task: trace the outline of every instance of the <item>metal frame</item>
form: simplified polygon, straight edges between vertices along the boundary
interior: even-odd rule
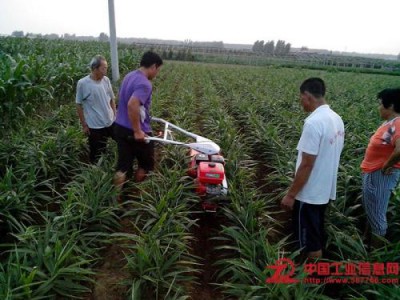
[[[202,153],[210,155],[218,154],[220,151],[220,147],[214,142],[208,139],[188,131],[183,129],[180,127],[160,118],[152,117],[151,120],[160,123],[164,124],[164,133],[162,138],[158,137],[146,137],[145,140],[148,141],[152,141],[159,142],[164,144],[168,144],[184,146]],[[178,141],[173,140],[172,132],[171,128],[183,134],[194,139],[195,139],[196,143],[186,143]]]

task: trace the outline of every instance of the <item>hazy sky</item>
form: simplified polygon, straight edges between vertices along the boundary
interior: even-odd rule
[[[117,37],[139,37],[180,40],[190,39],[194,41],[222,41],[226,43],[235,43],[252,44],[257,40],[275,40],[282,39],[296,47],[304,46],[332,50],[371,53],[398,54],[400,50],[400,16],[400,0],[277,0],[273,1],[263,0],[149,0],[136,1],[132,0],[114,0],[115,6]],[[10,34],[15,30],[21,30],[25,32],[88,35],[98,36],[102,32],[109,33],[108,12],[108,0],[0,0],[0,34]]]

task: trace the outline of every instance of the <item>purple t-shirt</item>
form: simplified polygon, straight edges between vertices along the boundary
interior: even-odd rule
[[[151,104],[152,96],[152,87],[151,83],[145,75],[140,70],[136,70],[127,74],[124,79],[121,86],[119,94],[119,99],[117,113],[115,122],[120,125],[129,129],[132,129],[132,124],[128,116],[128,104],[129,100],[132,96],[140,100],[141,106],[141,128],[145,133],[151,132],[150,120],[150,116],[149,112]]]

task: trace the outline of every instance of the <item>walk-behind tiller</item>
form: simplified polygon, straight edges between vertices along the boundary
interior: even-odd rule
[[[147,137],[146,140],[186,147],[190,149],[190,162],[187,174],[194,179],[195,190],[202,200],[201,204],[203,209],[208,212],[216,212],[219,203],[227,201],[227,195],[228,189],[224,166],[225,162],[224,158],[220,153],[220,147],[211,140],[187,131],[171,123],[160,118],[152,117],[151,121],[164,124],[164,130],[160,137]],[[184,143],[173,139],[172,130],[175,130],[195,140],[193,143]]]

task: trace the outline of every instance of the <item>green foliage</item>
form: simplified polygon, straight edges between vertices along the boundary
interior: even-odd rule
[[[157,148],[157,168],[143,184],[127,184],[132,193],[124,204],[123,217],[132,221],[135,233],[119,232],[119,209],[115,201],[115,192],[112,182],[115,146],[94,166],[84,165],[86,141],[78,125],[73,100],[76,81],[88,72],[87,65],[93,55],[107,52],[105,43],[0,38],[0,114],[5,117],[0,120],[2,142],[0,146],[0,229],[2,233],[0,273],[0,299],[34,299],[83,297],[94,278],[93,269],[103,247],[110,242],[125,245],[126,267],[131,276],[123,283],[129,286],[129,299],[188,299],[196,290],[197,276],[205,262],[193,254],[194,228],[200,224],[197,218],[199,200],[193,193],[193,184],[184,174],[188,162],[186,150],[173,147]],[[362,233],[365,215],[360,205],[360,164],[363,154],[359,149],[365,148],[369,137],[379,124],[375,95],[382,88],[398,85],[398,78],[390,76],[340,72],[338,66],[331,66],[332,71],[268,67],[261,68],[167,62],[154,84],[153,114],[215,141],[220,145],[226,160],[225,168],[229,185],[229,203],[218,211],[218,216],[223,224],[216,231],[215,267],[217,271],[213,282],[226,297],[244,299],[308,299],[373,297],[393,300],[399,291],[396,286],[382,285],[344,286],[332,292],[325,286],[265,284],[265,280],[273,271],[264,268],[283,256],[296,260],[298,252],[290,252],[290,241],[279,213],[278,203],[293,178],[296,156],[296,146],[305,116],[298,102],[298,86],[306,77],[319,76],[327,82],[329,103],[343,118],[346,128],[346,143],[339,172],[337,200],[329,208],[327,229],[327,255],[331,261],[399,261],[399,196],[397,190],[389,206],[389,245],[368,253]],[[120,48],[120,67],[123,74],[137,67],[141,52],[123,44]],[[178,52],[170,49],[166,58],[183,57],[193,59],[197,54],[187,51]],[[216,55],[214,62],[221,61]]]
[[[196,223],[189,217],[191,202],[193,201],[188,183],[182,180],[180,173],[181,169],[176,166],[172,169],[165,168],[162,161],[160,167],[160,173],[153,174],[142,186],[140,199],[132,202],[132,210],[125,214],[135,218],[135,226],[138,231],[138,235],[130,235],[120,234],[115,236],[123,240],[126,239],[135,241],[130,247],[133,253],[127,254],[127,266],[134,278],[131,284],[131,291],[132,299],[139,299],[138,294],[145,295],[141,297],[158,299],[172,297],[184,297],[188,291],[183,287],[184,283],[192,282],[197,279],[194,275],[197,271],[195,257],[190,254],[190,243],[193,238],[190,234],[190,229]],[[168,177],[164,176],[163,173],[168,173]]]
[[[279,209],[277,205],[292,180],[295,166],[296,146],[305,116],[298,102],[298,87],[306,77],[319,76],[326,81],[328,88],[328,102],[343,118],[346,128],[346,144],[343,152],[339,174],[337,200],[332,204],[328,213],[328,256],[335,261],[350,259],[361,261],[398,261],[396,257],[371,256],[366,250],[363,235],[365,217],[360,201],[360,173],[359,166],[364,153],[356,149],[366,148],[369,137],[380,124],[375,97],[378,91],[388,86],[396,86],[397,77],[292,69],[254,68],[211,66],[175,65],[176,69],[187,74],[195,72],[201,80],[201,89],[190,76],[179,77],[182,88],[174,91],[176,105],[170,112],[176,122],[213,139],[221,145],[227,160],[226,170],[229,177],[231,207],[223,212],[231,222],[224,229],[222,253],[230,253],[222,262],[219,287],[230,296],[241,298],[261,298],[265,295],[290,298],[301,294],[302,286],[292,286],[288,289],[260,284],[266,276],[262,271],[272,252],[277,255],[277,249],[271,250],[264,244],[273,233],[262,228],[267,224],[278,231],[282,229],[273,220],[273,214]],[[393,224],[389,231],[393,245],[398,245],[396,206],[398,201],[396,196],[389,208],[389,223]],[[333,296],[359,297],[360,293],[343,285],[340,290],[333,291]],[[396,290],[379,285],[366,287],[371,293],[396,295]],[[304,297],[321,298],[322,287],[317,289],[304,289]],[[163,100],[169,96],[163,94],[160,98],[160,106],[154,108],[162,113]],[[253,185],[259,185],[261,190],[252,190]],[[286,245],[281,245],[281,250],[291,249]],[[185,97],[185,103],[180,102],[181,97]],[[260,204],[259,199],[264,199],[265,204]],[[256,263],[256,257],[264,257]],[[268,165],[268,174],[263,168]],[[173,84],[168,80],[162,84]],[[192,112],[196,112],[198,117],[192,116]],[[377,253],[388,253],[381,249]],[[193,95],[199,100],[193,102]],[[181,112],[183,104],[187,109]],[[262,256],[263,251],[270,254]],[[187,119],[195,121],[187,123]]]
[[[73,102],[77,81],[89,72],[88,64],[94,55],[101,53],[110,61],[108,53],[109,49],[108,43],[92,42],[83,42],[64,40],[53,40],[21,38],[0,37],[0,113],[3,117],[0,121],[0,128],[14,128],[24,120],[38,114],[43,115],[57,105]],[[121,72],[125,73],[137,67],[141,53],[126,45],[120,47],[119,54]]]
[[[77,246],[75,241],[80,232],[77,231],[70,235],[60,229],[56,223],[47,223],[44,228],[38,226],[24,227],[22,231],[14,236],[18,242],[11,250],[6,262],[0,269],[0,295],[2,299],[42,299],[53,298],[56,294],[73,298],[89,290],[83,283],[91,280],[89,276],[94,273],[87,268],[90,262],[90,258]]]

